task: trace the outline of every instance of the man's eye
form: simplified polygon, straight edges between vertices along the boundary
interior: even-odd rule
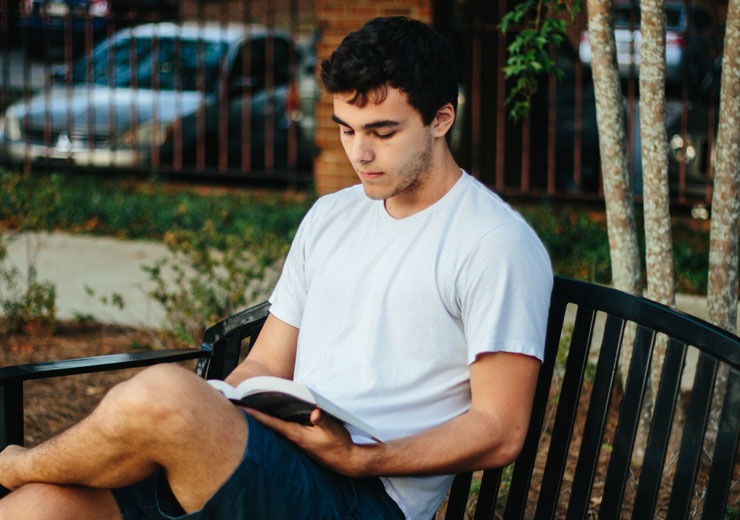
[[[350,129],[346,129],[342,128],[341,131],[342,135],[344,135],[349,136],[354,134],[354,131]]]
[[[395,135],[395,132],[391,132],[384,134],[376,133],[376,136],[381,139],[388,139]]]

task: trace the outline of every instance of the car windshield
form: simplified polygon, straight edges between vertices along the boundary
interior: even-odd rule
[[[228,43],[224,41],[186,39],[167,37],[147,37],[129,38],[118,38],[112,43],[103,43],[96,48],[90,57],[85,57],[75,63],[72,73],[72,82],[114,87],[124,87],[163,90],[174,90],[193,91],[199,89],[199,79],[203,77],[204,91],[211,91],[215,86],[218,79],[219,65],[228,48]]]
[[[629,28],[640,29],[640,13],[639,9],[623,8],[615,8],[613,14],[615,28]],[[666,6],[666,29],[670,30],[681,29],[683,22],[682,15],[683,9],[679,6]]]

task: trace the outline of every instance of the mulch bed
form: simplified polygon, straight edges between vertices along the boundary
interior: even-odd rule
[[[53,335],[23,334],[23,333],[0,336],[0,366],[4,366],[100,355],[155,348],[173,348],[183,346],[171,338],[162,337],[157,331],[87,322],[62,322],[57,325]],[[25,445],[32,446],[56,434],[87,415],[102,398],[110,387],[123,380],[130,378],[138,369],[86,374],[26,382],[24,386],[25,432]]]

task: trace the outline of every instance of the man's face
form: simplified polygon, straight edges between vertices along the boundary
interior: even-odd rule
[[[334,94],[334,121],[339,124],[342,144],[346,153],[362,183],[368,197],[378,200],[395,199],[402,203],[423,190],[432,164],[432,133],[429,127],[424,125],[420,114],[408,103],[406,95],[397,89],[388,87],[386,99],[377,104],[373,94],[369,96],[368,103],[361,107],[349,103],[354,94]]]

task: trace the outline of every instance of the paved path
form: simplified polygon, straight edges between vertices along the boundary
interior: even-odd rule
[[[149,265],[168,254],[167,248],[159,243],[147,241],[126,241],[108,237],[95,237],[62,233],[17,236],[9,245],[9,260],[24,273],[30,259],[34,259],[39,280],[52,282],[57,288],[57,314],[60,319],[73,319],[80,316],[91,316],[102,322],[141,326],[159,327],[163,322],[164,309],[145,294],[153,285],[140,266]],[[123,310],[101,303],[101,297],[109,297],[115,293],[120,294],[124,298],[125,306]],[[90,295],[88,288],[95,293]]]
[[[159,305],[146,296],[147,289],[152,287],[147,274],[141,270],[141,265],[151,265],[158,259],[168,255],[167,248],[160,243],[140,240],[130,241],[106,237],[96,237],[63,233],[53,233],[18,237],[11,242],[9,250],[11,262],[23,270],[28,264],[27,258],[35,256],[39,279],[53,282],[57,288],[58,313],[60,318],[72,318],[81,314],[89,314],[102,321],[136,325],[156,326],[161,323],[163,312]],[[705,299],[699,296],[677,295],[677,308],[699,317],[706,318]],[[127,307],[121,312],[101,304],[100,296],[109,296],[114,293],[122,294]],[[95,291],[96,297],[87,293],[86,286]]]

